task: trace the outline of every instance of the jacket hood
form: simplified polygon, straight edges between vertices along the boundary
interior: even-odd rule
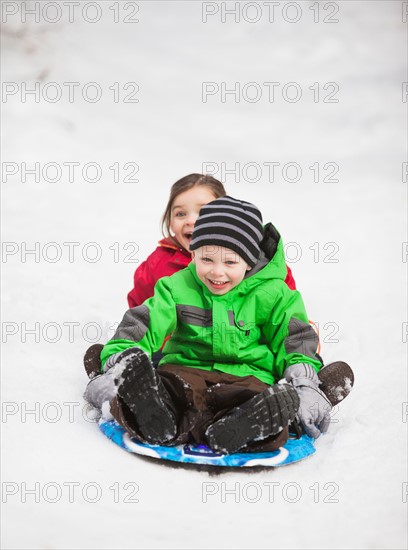
[[[280,279],[284,281],[287,275],[287,269],[284,255],[282,239],[280,237],[272,258],[268,258],[264,250],[261,250],[260,258],[254,268],[248,271],[243,281],[236,288],[244,293],[267,280],[274,279]]]
[[[258,260],[256,264],[245,276],[244,280],[250,278],[259,273],[268,266],[269,267],[266,273],[267,278],[281,278],[285,279],[287,274],[286,261],[284,257],[283,246],[282,240],[279,233],[272,223],[268,223],[264,228],[264,236],[260,244],[261,252]],[[282,261],[284,269],[282,278],[281,267]],[[260,278],[265,280],[265,274]]]

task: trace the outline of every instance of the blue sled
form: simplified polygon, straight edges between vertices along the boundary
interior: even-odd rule
[[[236,453],[227,455],[216,452],[203,445],[193,445],[189,444],[176,446],[166,446],[143,444],[134,439],[118,424],[114,420],[100,423],[100,430],[115,443],[129,452],[154,458],[182,463],[186,463],[227,467],[252,467],[256,466],[271,467],[281,467],[299,461],[315,453],[314,439],[304,435],[299,439],[289,439],[285,445],[277,451],[258,453]]]

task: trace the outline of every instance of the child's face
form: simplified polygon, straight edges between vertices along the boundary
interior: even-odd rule
[[[224,295],[239,284],[244,278],[246,271],[252,269],[237,253],[227,248],[219,246],[203,246],[192,252],[194,265],[195,264],[198,277],[213,294],[220,295]]]
[[[180,194],[176,197],[172,206],[170,226],[172,232],[179,243],[188,251],[194,226],[202,206],[216,199],[216,197],[208,187],[204,186],[196,186]]]

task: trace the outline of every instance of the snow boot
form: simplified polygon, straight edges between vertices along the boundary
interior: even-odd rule
[[[88,376],[91,380],[98,375],[102,374],[101,365],[100,354],[104,346],[101,344],[94,344],[88,348],[84,356],[83,361],[84,367]]]
[[[276,384],[268,388],[239,406],[235,407],[230,413],[209,426],[206,432],[207,441],[212,449],[229,454],[237,451],[251,442],[264,439],[281,431],[295,418],[299,405],[299,398],[295,389],[289,384]]]
[[[354,383],[354,374],[350,366],[346,362],[338,361],[325,366],[319,371],[318,375],[320,382],[319,388],[327,397],[332,405],[333,406],[337,405],[350,393]]]
[[[117,387],[117,394],[124,402],[134,416],[140,432],[146,441],[151,444],[166,444],[176,436],[177,428],[175,407],[169,394],[155,370],[149,358],[142,350],[138,349],[134,356],[129,353],[128,361],[122,372],[115,375],[115,383]]]

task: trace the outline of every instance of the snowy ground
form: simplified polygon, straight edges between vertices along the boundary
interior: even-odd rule
[[[6,549],[79,549],[148,548],[401,549],[407,545],[406,502],[407,371],[406,350],[406,177],[400,175],[406,155],[406,104],[401,101],[401,83],[406,80],[406,25],[402,21],[403,2],[300,2],[275,6],[274,21],[265,2],[240,3],[240,21],[221,12],[235,3],[167,2],[106,2],[78,7],[70,23],[67,3],[59,3],[62,15],[59,22],[55,3],[23,23],[21,2],[2,2],[4,24],[2,40],[3,91],[2,262],[2,547]],[[286,253],[311,318],[320,324],[324,360],[344,359],[353,366],[356,377],[355,391],[334,415],[330,432],[319,440],[315,457],[291,467],[253,474],[242,470],[213,477],[206,473],[166,467],[124,453],[101,435],[81,400],[86,381],[82,366],[83,351],[94,341],[105,342],[124,312],[136,262],[144,259],[160,237],[159,221],[171,183],[182,176],[206,168],[224,181],[231,195],[255,202],[279,228],[287,245]],[[221,90],[238,82],[241,94],[222,98]],[[266,83],[279,82],[272,102]],[[67,162],[80,163],[70,179]],[[36,167],[41,171],[38,178],[24,170]],[[277,161],[274,182],[268,168]],[[40,96],[26,95],[26,90],[36,88]],[[320,167],[316,183],[311,166]],[[237,176],[225,173],[237,164]],[[294,166],[303,168],[298,182]],[[203,100],[202,89],[214,92]],[[326,181],[337,163],[339,171]],[[289,102],[301,90],[300,100]],[[101,92],[100,101],[89,101]]]

